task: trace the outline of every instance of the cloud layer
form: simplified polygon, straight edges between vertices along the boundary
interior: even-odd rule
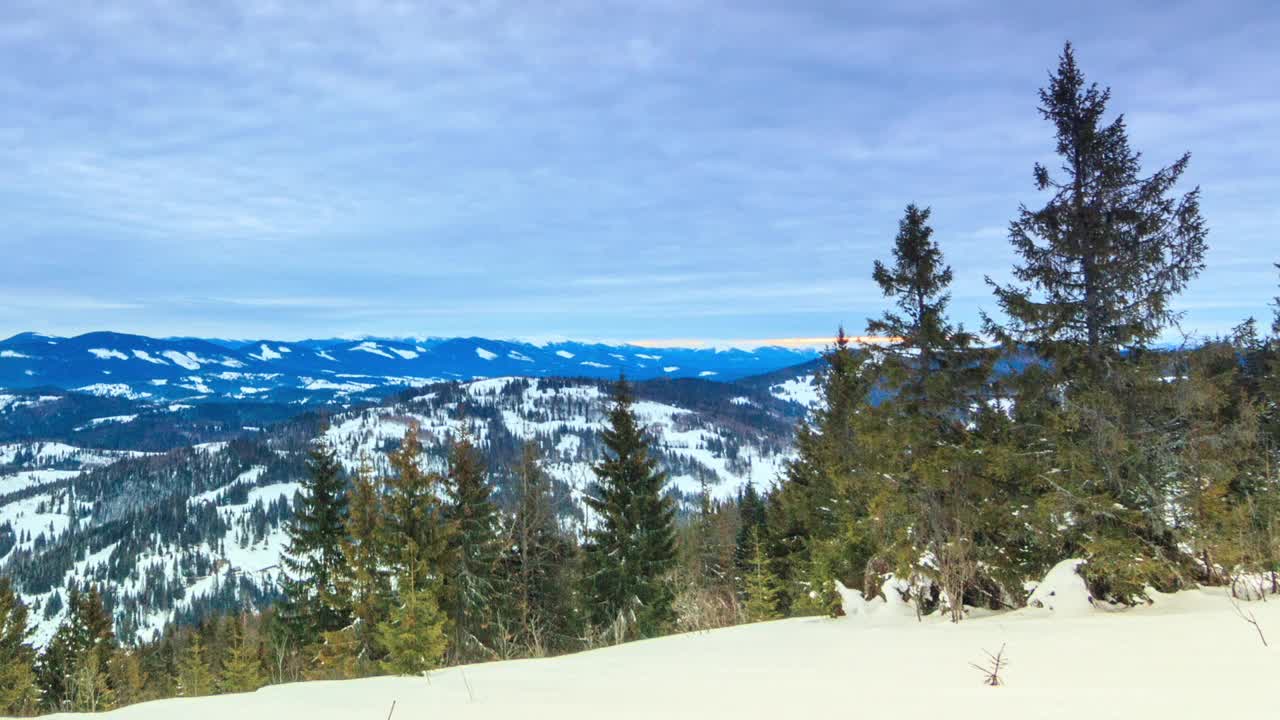
[[[1020,202],[1035,203],[1030,167],[1052,150],[1051,137],[1035,113],[1035,94],[1064,39],[1073,38],[1087,73],[1114,88],[1114,107],[1127,115],[1134,143],[1154,165],[1193,151],[1189,181],[1200,184],[1212,232],[1209,268],[1183,300],[1188,328],[1213,333],[1264,309],[1274,291],[1280,217],[1279,83],[1274,82],[1280,15],[1269,3],[1091,4],[1046,10],[1033,3],[942,1],[874,11],[847,3],[692,0],[516,2],[138,2],[124,4],[9,2],[0,11],[0,254],[0,332],[36,329],[62,333],[104,328],[164,334],[307,336],[353,333],[577,336],[610,338],[825,336],[841,321],[856,330],[883,307],[869,276],[872,259],[884,256],[905,203],[931,204],[940,241],[956,268],[955,313],[967,322],[992,305],[982,275],[1004,276],[1011,260],[1003,230]]]

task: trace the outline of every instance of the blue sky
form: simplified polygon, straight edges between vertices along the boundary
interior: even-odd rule
[[[1280,258],[1280,10],[1273,2],[933,2],[887,3],[667,0],[552,2],[94,2],[6,0],[0,17],[0,335],[30,329],[66,334],[96,329],[190,335],[298,337],[361,334],[715,340],[826,335],[841,321],[855,330],[885,306],[869,277],[873,259],[885,256],[906,202],[932,205],[936,235],[955,268],[954,314],[967,322],[994,306],[982,276],[1006,277],[1011,260],[1004,232],[1019,203],[1042,203],[1031,184],[1032,163],[1051,159],[1051,130],[1036,116],[1036,92],[1068,38],[1090,77],[1110,86],[1150,167],[1193,151],[1187,186],[1199,183],[1211,232],[1208,269],[1179,302],[1188,331],[1219,332],[1251,314],[1266,316]]]

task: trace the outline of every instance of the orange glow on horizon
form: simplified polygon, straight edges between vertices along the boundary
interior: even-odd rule
[[[837,338],[833,337],[793,337],[731,340],[658,339],[636,340],[629,343],[635,346],[657,348],[669,347],[694,348],[719,347],[738,347],[745,348],[774,346],[783,347],[821,347],[834,346]],[[847,336],[848,341],[853,345],[864,344],[888,344],[896,342],[901,338],[874,336]]]

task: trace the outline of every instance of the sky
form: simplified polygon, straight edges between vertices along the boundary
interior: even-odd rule
[[[856,333],[886,306],[870,276],[873,260],[888,257],[898,219],[909,201],[932,207],[935,236],[954,269],[952,315],[970,325],[996,307],[983,278],[1007,279],[1014,259],[1005,236],[1020,203],[1043,204],[1031,181],[1034,162],[1052,162],[1052,131],[1036,112],[1036,94],[1068,38],[1089,78],[1109,86],[1148,171],[1193,152],[1182,190],[1199,185],[1210,234],[1207,268],[1176,304],[1188,333],[1221,333],[1249,315],[1269,318],[1280,256],[1280,9],[1274,2],[822,2],[802,0],[594,0],[490,2],[135,0],[125,3],[5,0],[0,18],[0,335],[33,330],[65,335],[94,330],[225,337],[444,336],[706,341],[829,336],[842,323]]]

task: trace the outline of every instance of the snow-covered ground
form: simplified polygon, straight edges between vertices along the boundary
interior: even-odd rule
[[[971,619],[957,625],[894,614],[864,615],[841,619],[795,619],[664,638],[551,659],[499,662],[438,671],[425,678],[386,678],[273,686],[251,694],[153,702],[108,713],[110,718],[204,720],[422,718],[476,719],[547,718],[562,720],[609,718],[839,718],[984,720],[1058,718],[1189,718],[1274,716],[1275,682],[1280,675],[1280,601],[1246,603],[1274,645],[1264,648],[1254,628],[1241,620],[1221,589],[1156,596],[1155,605],[1118,612],[1058,612],[1035,608]],[[970,666],[1003,647],[1010,661],[1001,687],[985,686],[981,674]]]

